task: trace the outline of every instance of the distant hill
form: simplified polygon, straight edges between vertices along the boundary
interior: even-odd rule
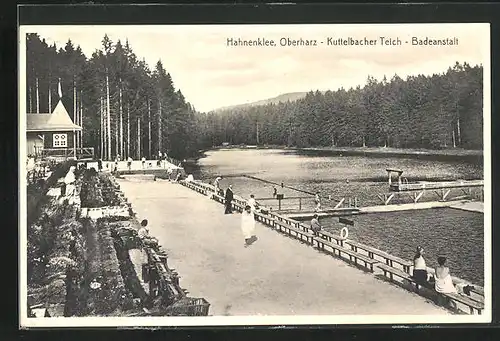
[[[305,97],[308,92],[294,92],[292,93],[287,93],[271,98],[254,102],[224,107],[213,110],[216,111],[223,111],[231,109],[239,109],[262,105],[273,104],[277,104],[281,102],[294,101]]]

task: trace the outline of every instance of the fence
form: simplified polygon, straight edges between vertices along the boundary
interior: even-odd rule
[[[40,151],[41,157],[49,157],[64,158],[64,159],[77,156],[75,157],[78,159],[87,158],[94,159],[94,147],[84,147],[82,148],[45,148]],[[75,154],[76,151],[76,155]]]

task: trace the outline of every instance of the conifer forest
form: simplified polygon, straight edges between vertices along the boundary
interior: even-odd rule
[[[135,54],[128,41],[111,41],[107,35],[103,37],[101,47],[90,56],[85,56],[80,47],[70,40],[63,46],[50,45],[35,32],[27,35],[26,106],[28,113],[51,113],[59,99],[57,84],[61,85],[63,103],[71,117],[81,117],[78,121],[83,127],[82,146],[93,147],[99,157],[111,159],[118,155],[135,158],[156,156],[160,150],[174,158],[181,159],[197,155],[198,151],[220,145],[225,142],[232,144],[265,145],[296,147],[378,147],[444,149],[450,148],[483,149],[483,67],[458,61],[440,74],[426,75],[413,75],[404,79],[395,74],[378,81],[368,74],[366,84],[354,88],[323,91],[316,90],[314,84],[305,85],[307,94],[299,100],[261,105],[251,105],[199,113],[178,88],[168,72],[169,66],[159,61],[151,68],[141,56]]]

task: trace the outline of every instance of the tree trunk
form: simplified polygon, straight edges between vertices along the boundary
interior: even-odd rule
[[[32,90],[30,85],[28,88],[28,93],[29,109],[29,113],[30,113],[34,112],[32,110]]]
[[[140,117],[138,117],[137,126],[137,156],[139,161],[141,158],[141,141],[140,137],[141,133],[140,128]]]
[[[127,103],[127,159],[130,155],[130,105],[131,104]]]
[[[37,114],[40,113],[39,102],[39,93],[38,78],[36,78],[36,112]]]
[[[110,110],[110,104],[109,83],[109,78],[107,72],[106,75],[106,110],[107,128],[106,126],[107,134],[107,160],[111,159],[111,131]]]
[[[104,116],[103,99],[101,95],[100,98],[100,158],[103,159],[104,159]]]
[[[48,113],[52,113],[51,95],[51,89],[50,78],[49,76],[48,92]]]
[[[79,147],[82,148],[83,146],[83,106],[82,93],[82,89],[80,92],[80,100],[79,119],[79,124],[82,129],[79,133],[79,139],[80,143]]]
[[[455,130],[453,127],[452,134],[452,138],[453,146],[455,149],[456,145],[455,134]]]
[[[78,113],[76,89],[76,82],[74,78],[73,89],[73,123],[77,125],[78,123]],[[76,132],[74,132],[75,149],[77,147],[78,143],[78,133]]]
[[[149,159],[153,158],[152,157],[152,149],[151,130],[151,120],[150,103],[148,98],[148,140],[149,138],[148,145],[148,149]]]
[[[366,143],[365,136],[363,136],[362,140],[363,138],[363,145],[361,146],[366,147]]]
[[[120,154],[123,159],[124,157],[124,153],[123,149],[124,149],[123,130],[123,121],[122,102],[122,95],[121,78],[120,80],[119,99],[119,117],[120,123],[119,121],[120,127],[119,133],[120,135]]]
[[[256,142],[258,146],[259,144],[259,124],[260,123],[256,122]]]
[[[159,106],[158,125],[158,156],[161,151],[162,147],[162,108],[162,104],[160,99],[159,102]]]
[[[118,156],[119,152],[119,120],[116,114],[114,115],[115,119],[115,152],[114,154],[115,158]]]
[[[457,121],[457,133],[458,141],[458,145],[461,146],[461,140],[460,125],[460,118],[458,118]]]

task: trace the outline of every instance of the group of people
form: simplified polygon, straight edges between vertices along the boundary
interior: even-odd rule
[[[470,296],[470,291],[475,287],[462,283],[454,284],[449,269],[446,264],[447,258],[441,255],[437,257],[437,266],[434,270],[434,276],[429,276],[425,260],[423,256],[424,251],[422,247],[418,246],[413,259],[414,270],[413,268],[413,278],[417,284],[425,287],[429,287],[433,285],[436,292],[445,294],[452,293],[463,293]]]
[[[159,152],[157,157],[156,159],[156,163],[157,167],[161,167],[163,162],[167,160],[167,155],[168,154]],[[118,169],[119,162],[121,161],[121,157],[118,153],[115,158],[114,163],[114,171],[116,172]],[[142,169],[146,169],[148,165],[150,167],[151,167],[151,163],[150,162],[147,166],[146,163],[146,159],[144,156],[140,159],[141,163]],[[130,172],[132,166],[133,158],[129,156],[127,159],[127,168]]]

